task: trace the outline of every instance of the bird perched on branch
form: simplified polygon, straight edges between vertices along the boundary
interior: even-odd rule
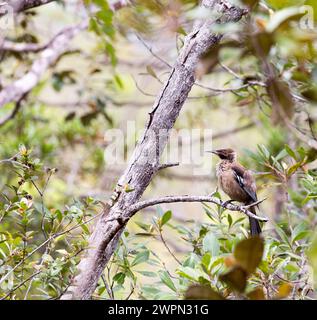
[[[217,174],[219,186],[231,199],[230,201],[237,201],[245,205],[249,205],[257,201],[256,186],[255,181],[250,171],[245,168],[237,162],[237,155],[235,151],[231,149],[218,149],[210,152],[218,156],[221,160],[221,162],[217,164],[216,174]],[[259,235],[261,232],[261,228],[258,220],[251,217],[249,217],[250,224],[250,228],[251,236]],[[255,207],[250,207],[249,211],[256,215]]]

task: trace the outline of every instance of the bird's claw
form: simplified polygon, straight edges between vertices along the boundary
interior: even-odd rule
[[[235,201],[233,200],[228,200],[224,202],[223,205],[225,207],[229,204],[231,204]]]

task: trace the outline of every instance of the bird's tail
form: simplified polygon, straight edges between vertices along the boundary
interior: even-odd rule
[[[251,217],[249,217],[250,226],[250,230],[251,236],[255,236],[260,235],[262,231],[261,228],[259,221]],[[256,212],[255,207],[252,207],[248,210],[254,214],[256,214]]]

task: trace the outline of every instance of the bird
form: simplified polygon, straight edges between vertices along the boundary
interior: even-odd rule
[[[237,154],[232,148],[228,148],[224,149],[219,149],[210,151],[206,151],[217,155],[221,160],[216,167],[216,174],[218,179],[218,183],[220,187],[230,198],[229,202],[236,201],[244,204],[245,205],[250,205],[258,201],[256,191],[256,184],[251,172],[241,165],[237,160]],[[262,231],[259,221],[255,218],[249,217],[250,227],[250,232],[251,236],[259,236]],[[256,215],[255,207],[250,207],[249,211]]]

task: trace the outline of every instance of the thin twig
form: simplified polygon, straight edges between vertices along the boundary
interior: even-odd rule
[[[135,288],[133,285],[132,288],[129,294],[125,299],[125,300],[129,300],[133,293],[134,293]]]
[[[25,284],[27,282],[32,279],[37,275],[43,271],[38,271],[34,273],[26,279],[19,284],[14,288],[6,295],[0,299],[0,300],[4,300],[9,296],[15,291]]]
[[[147,49],[153,56],[169,68],[172,68],[172,65],[171,65],[167,62],[154,52],[150,46],[143,40],[141,36],[137,34],[138,35],[136,35],[139,40]]]
[[[265,84],[260,82],[255,81],[251,81],[239,87],[235,88],[221,89],[209,87],[202,84],[196,82],[194,85],[213,92],[219,93],[234,92],[246,88],[250,86],[266,86]],[[173,67],[168,62],[163,59],[157,54],[156,54],[150,46],[138,35],[136,35],[137,37],[150,53],[157,59],[165,65],[171,69]],[[242,78],[229,68],[225,66],[220,62],[219,64],[228,72],[233,75],[234,75],[235,78],[242,80]],[[139,87],[137,83],[134,78],[134,80],[139,91],[145,95],[149,96],[153,96],[150,94],[145,92]],[[200,97],[190,97],[193,99],[202,98]]]
[[[242,80],[241,76],[240,76],[231,69],[225,65],[220,61],[219,60],[219,65],[225,70],[235,77],[236,78],[240,80]]]
[[[162,232],[161,228],[158,228],[159,232],[159,235],[162,242],[165,247],[176,262],[180,265],[182,265],[182,264],[174,254],[169,247],[166,242],[162,234]]]
[[[109,286],[104,276],[105,275],[101,275],[101,278],[104,284],[110,299],[112,300],[114,299],[112,291]]]

